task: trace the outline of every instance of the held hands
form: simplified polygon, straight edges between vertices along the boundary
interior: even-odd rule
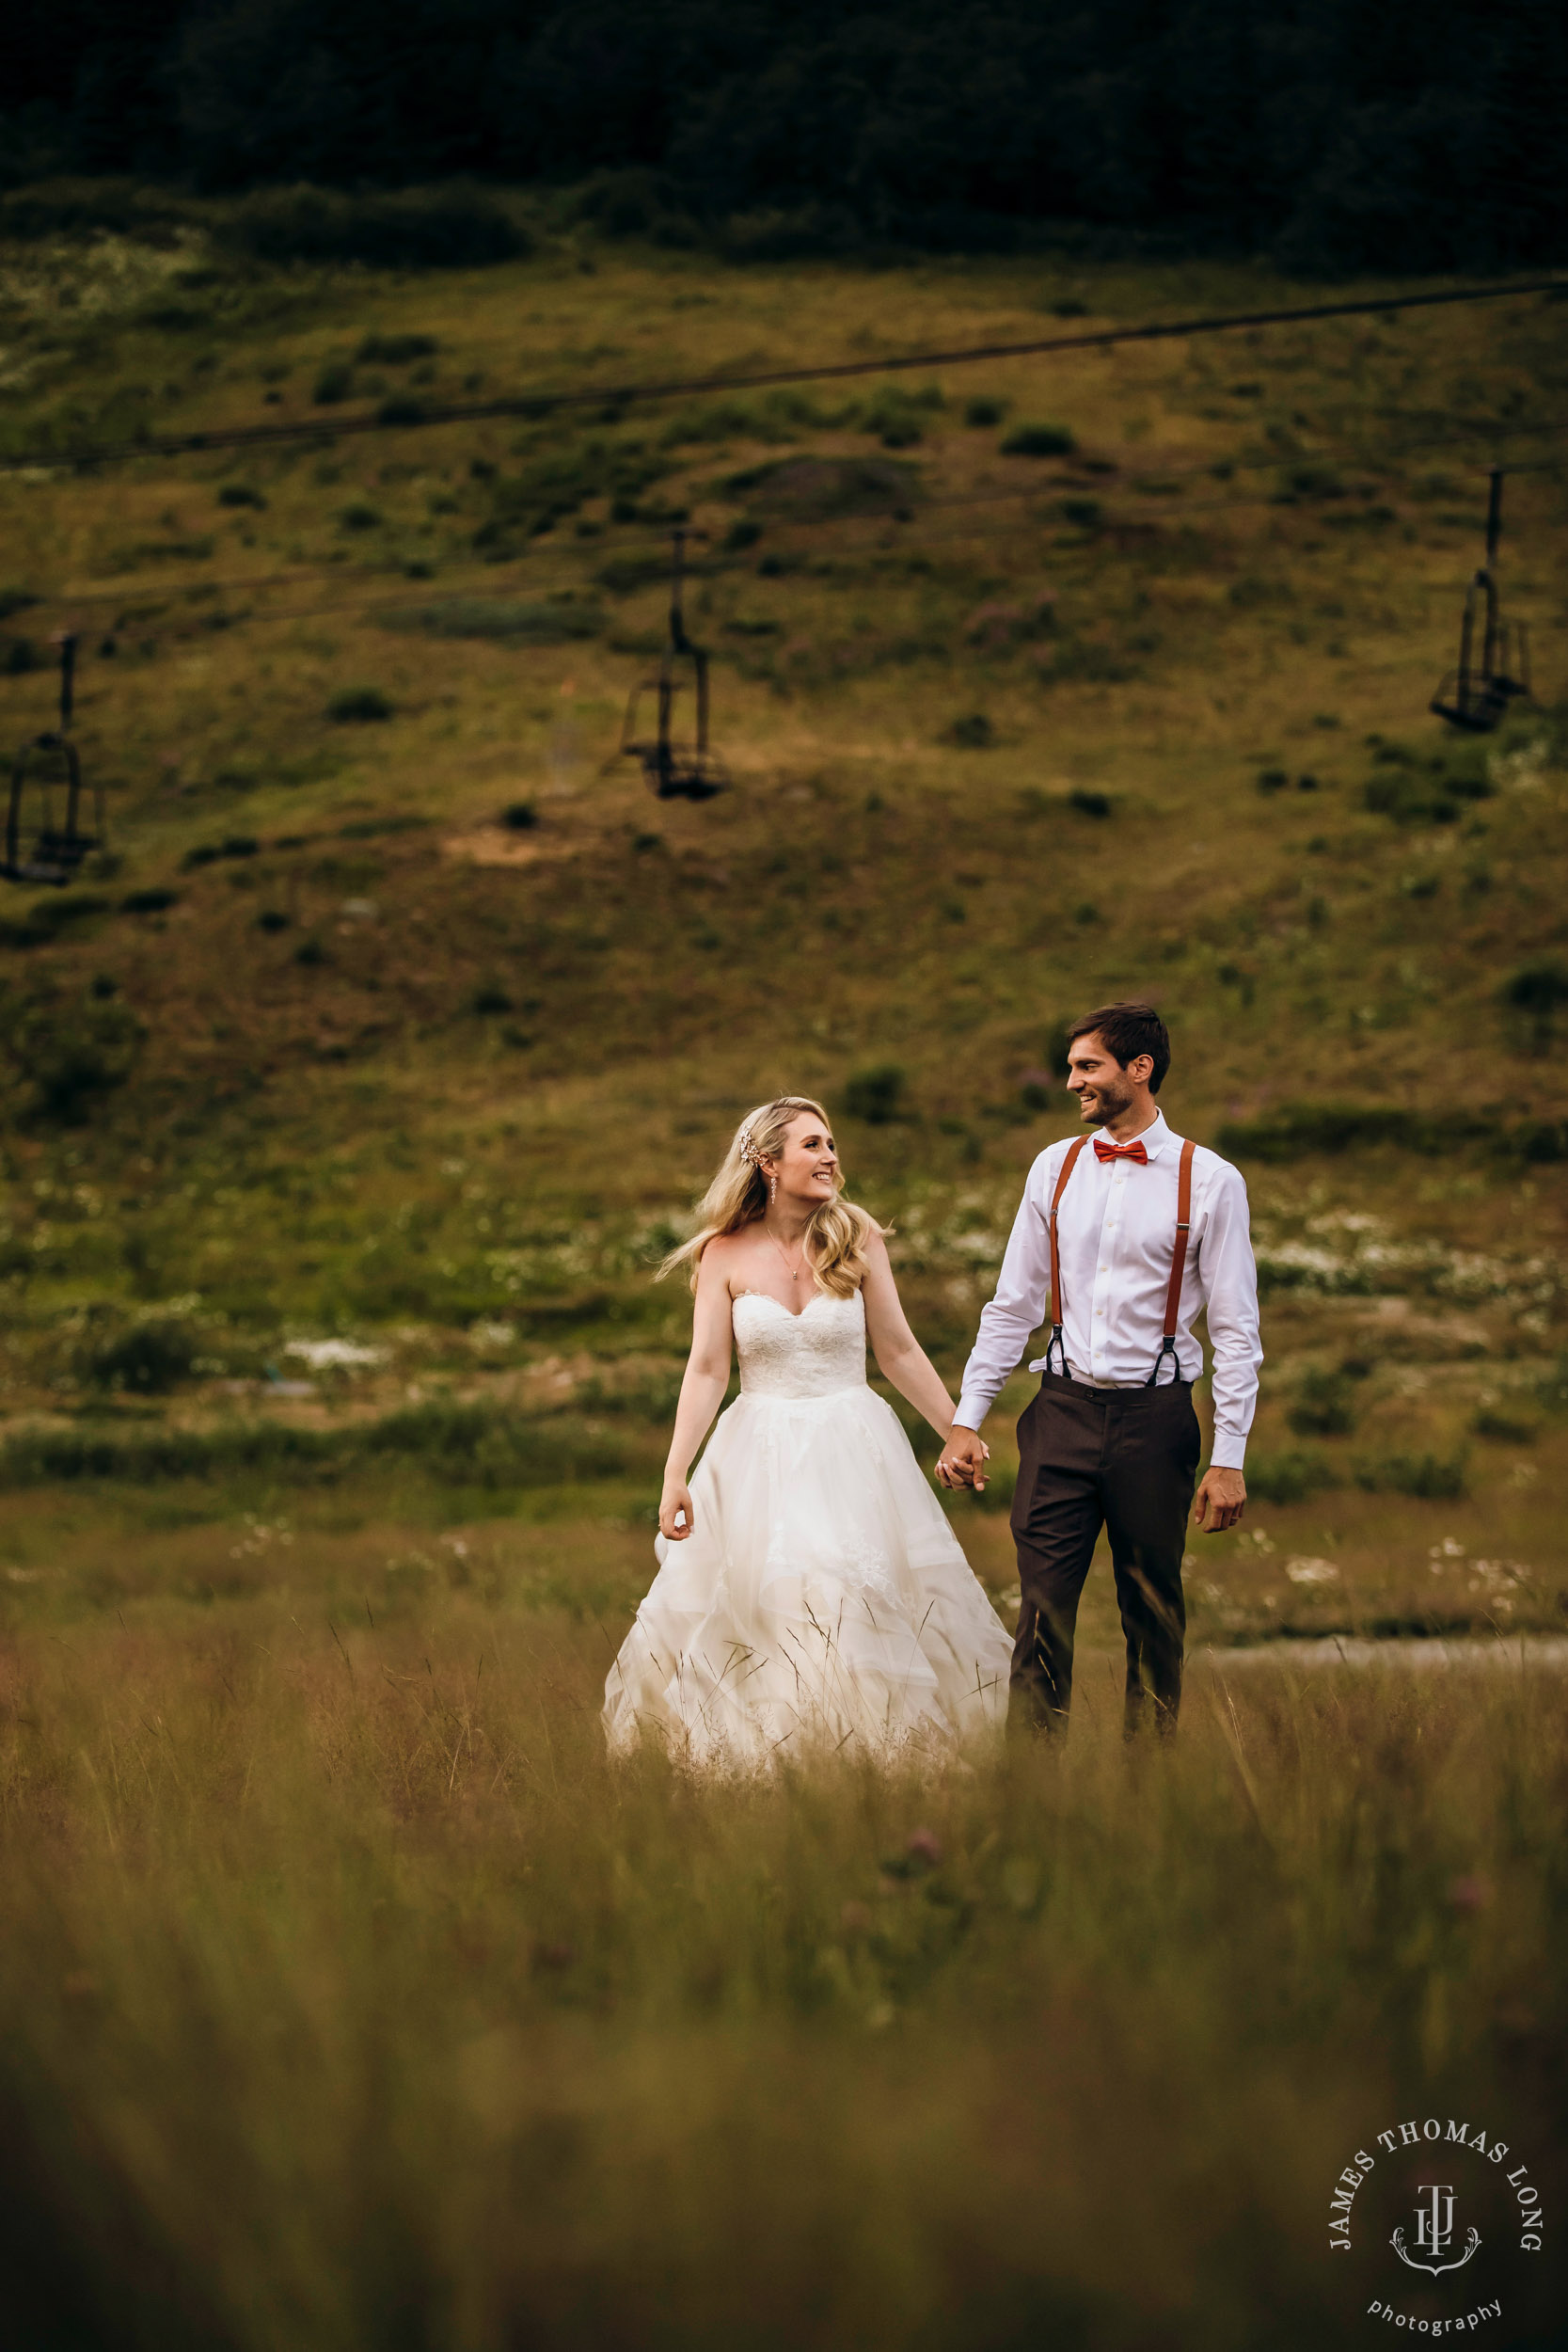
[[[1226,1532],[1240,1523],[1244,1511],[1246,1497],[1244,1479],[1240,1470],[1211,1467],[1198,1487],[1194,1512],[1195,1524],[1208,1533]]]
[[[983,1490],[987,1483],[985,1466],[990,1460],[990,1451],[977,1433],[955,1423],[934,1470],[938,1482],[950,1490],[965,1489]]]
[[[666,1477],[658,1511],[659,1531],[669,1540],[681,1541],[689,1537],[694,1528],[694,1507],[689,1487],[684,1480]]]

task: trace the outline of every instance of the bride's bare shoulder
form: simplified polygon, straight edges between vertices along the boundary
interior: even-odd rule
[[[711,1269],[713,1276],[728,1282],[732,1275],[746,1263],[752,1251],[752,1238],[749,1229],[743,1228],[737,1232],[717,1236],[707,1245],[703,1256],[703,1270]]]
[[[862,1235],[859,1246],[861,1254],[869,1272],[891,1272],[891,1262],[882,1230],[873,1221],[867,1219],[867,1229]]]

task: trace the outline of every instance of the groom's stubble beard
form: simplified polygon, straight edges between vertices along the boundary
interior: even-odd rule
[[[1132,1089],[1115,1080],[1108,1080],[1096,1087],[1091,1093],[1080,1098],[1084,1123],[1093,1126],[1105,1126],[1118,1118],[1132,1106],[1134,1095]]]

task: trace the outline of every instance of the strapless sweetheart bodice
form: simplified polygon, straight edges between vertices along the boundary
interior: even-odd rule
[[[742,1293],[732,1301],[732,1316],[743,1393],[786,1399],[816,1398],[866,1386],[864,1307],[859,1291],[847,1299],[817,1292],[799,1316],[766,1294]]]

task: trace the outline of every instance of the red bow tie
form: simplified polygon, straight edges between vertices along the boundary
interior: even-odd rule
[[[1097,1136],[1094,1140],[1094,1149],[1097,1159],[1102,1162],[1128,1160],[1146,1165],[1148,1157],[1142,1139],[1135,1139],[1124,1145],[1111,1144]]]

